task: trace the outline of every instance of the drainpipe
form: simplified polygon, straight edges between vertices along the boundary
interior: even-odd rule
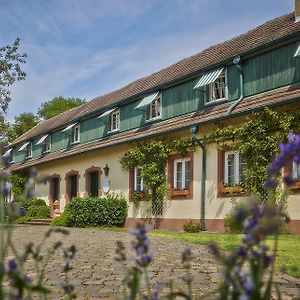
[[[244,98],[244,81],[242,68],[241,63],[241,57],[239,56],[233,59],[233,63],[235,64],[238,69],[240,77],[240,95],[239,99],[236,100],[228,109],[226,114],[229,115],[230,115],[235,108]]]
[[[202,161],[201,180],[201,209],[200,216],[201,224],[204,231],[205,229],[205,205],[206,185],[205,187],[206,179],[206,150],[205,145],[202,140],[197,138],[196,133],[198,132],[199,128],[196,124],[190,128],[190,130],[192,134],[192,141],[196,143],[197,145],[201,147],[202,153]]]

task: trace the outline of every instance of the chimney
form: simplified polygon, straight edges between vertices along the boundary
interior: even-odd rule
[[[300,21],[300,0],[295,0],[295,22],[296,22]]]

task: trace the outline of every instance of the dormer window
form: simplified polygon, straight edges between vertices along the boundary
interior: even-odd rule
[[[155,92],[155,93],[148,95],[142,99],[142,101],[134,108],[136,109],[146,111],[146,120],[148,121],[157,119],[161,118],[161,93],[159,92]]]
[[[149,104],[147,114],[147,120],[151,120],[153,119],[160,118],[161,116],[161,99],[159,94],[153,101]]]
[[[46,135],[48,136],[44,139],[43,144],[43,153],[47,153],[50,152],[51,148],[51,135]]]
[[[79,124],[76,125],[71,128],[71,142],[72,144],[77,143],[81,142],[80,141],[80,128]]]
[[[111,112],[109,116],[109,124],[110,128],[109,131],[114,132],[114,131],[118,131],[120,128],[120,111],[118,110],[114,110],[116,111]]]
[[[214,101],[226,99],[226,81],[225,70],[223,70],[217,79],[212,83],[207,86],[207,95],[206,102],[208,102],[209,103]]]
[[[215,70],[202,76],[193,89],[197,89],[204,88],[205,94],[206,103],[212,103],[218,101],[227,99],[227,87],[226,70],[223,68],[219,68],[221,69]]]
[[[29,142],[28,146],[26,148],[26,158],[31,158],[32,156],[32,142]]]

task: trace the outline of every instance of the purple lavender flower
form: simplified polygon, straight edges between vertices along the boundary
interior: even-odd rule
[[[288,138],[289,142],[285,144],[279,144],[280,152],[277,156],[273,161],[271,166],[269,167],[268,171],[273,177],[270,178],[266,181],[265,186],[270,189],[274,189],[278,186],[278,181],[274,176],[276,177],[280,175],[280,170],[289,163],[293,161],[299,164],[300,160],[300,136],[298,135],[292,134],[288,134]],[[285,177],[284,180],[285,184],[290,185],[294,184],[293,183],[292,179],[289,177]]]
[[[265,182],[265,186],[270,189],[274,189],[276,188],[278,184],[278,180],[277,180],[274,178],[270,178]]]
[[[284,183],[289,186],[293,184],[294,182],[294,181],[291,177],[287,176],[284,176],[283,179]]]
[[[14,259],[12,259],[8,261],[8,272],[11,273],[16,271],[17,269],[17,265]]]
[[[10,193],[12,187],[11,183],[7,182],[3,182],[1,186],[0,187],[0,194],[5,195],[3,196],[8,196]]]
[[[129,234],[130,233],[135,236],[136,240],[132,242],[132,247],[135,251],[137,258],[136,256],[135,262],[138,267],[146,268],[151,262],[153,258],[153,256],[150,252],[149,245],[150,247],[150,241],[148,237],[147,238],[147,233],[152,227],[152,226],[148,224],[146,225],[141,223],[137,223],[135,229],[133,230],[129,230]]]

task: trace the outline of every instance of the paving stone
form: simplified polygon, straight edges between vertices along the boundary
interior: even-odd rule
[[[121,285],[123,277],[122,269],[120,264],[114,260],[116,240],[122,240],[129,251],[132,237],[125,233],[112,232],[92,229],[69,228],[70,234],[62,239],[66,247],[75,243],[77,250],[76,258],[72,263],[73,268],[69,275],[70,282],[76,285],[77,299],[81,300],[108,299],[106,300],[121,299]],[[184,270],[181,265],[181,259],[180,254],[182,250],[189,246],[192,250],[196,257],[192,265],[191,275],[194,279],[193,290],[196,299],[200,299],[201,295],[208,295],[209,297],[204,299],[217,299],[212,293],[218,289],[218,285],[221,279],[221,275],[222,268],[217,265],[214,259],[205,246],[190,244],[180,241],[162,238],[151,238],[153,251],[155,254],[154,260],[149,270],[149,274],[150,282],[154,285],[159,282],[163,285],[161,293],[165,295],[170,291],[170,280],[173,280],[173,285],[174,289],[181,287],[186,291],[186,287],[179,278],[184,275]],[[16,229],[14,233],[14,238],[16,248],[21,249],[30,241],[37,244],[49,227],[36,225],[34,226],[21,226]],[[46,279],[46,283],[53,285],[54,296],[49,299],[61,299],[61,290],[54,287],[61,284],[64,274],[60,273],[64,264],[61,251],[57,251],[50,262],[47,270]],[[297,299],[300,287],[300,280],[281,273],[275,274],[275,280],[279,285],[283,293],[282,298],[286,300]],[[53,234],[44,246],[46,248],[58,240]],[[28,265],[28,272],[35,276],[33,263],[31,260]],[[132,252],[128,251],[128,257],[132,257]],[[277,299],[274,294],[272,299]]]

